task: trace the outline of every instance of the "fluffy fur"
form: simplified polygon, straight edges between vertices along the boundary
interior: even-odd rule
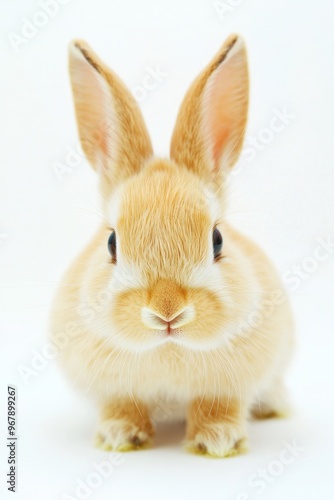
[[[233,455],[247,448],[246,420],[251,412],[259,418],[286,413],[287,406],[282,377],[292,351],[293,331],[291,312],[279,278],[268,259],[256,245],[229,226],[224,217],[224,178],[237,159],[241,148],[247,119],[248,79],[246,51],[241,38],[232,35],[190,88],[180,109],[171,144],[171,159],[153,158],[151,143],[138,106],[123,84],[81,40],[72,43],[70,49],[70,71],[80,138],[87,157],[100,176],[105,224],[65,275],[53,308],[51,331],[55,334],[62,332],[69,337],[67,345],[61,352],[62,365],[75,382],[97,399],[101,416],[96,435],[97,446],[107,449],[127,450],[144,446],[151,442],[158,414],[174,418],[187,417],[186,443],[190,450],[220,457]],[[212,232],[216,226],[224,237],[222,257],[216,262],[213,257]],[[107,251],[107,241],[111,230],[115,230],[117,239],[117,263],[112,263]],[[173,329],[167,332],[167,319]]]

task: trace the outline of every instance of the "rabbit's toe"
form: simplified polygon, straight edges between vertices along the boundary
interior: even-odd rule
[[[188,439],[186,446],[188,450],[194,453],[220,458],[234,456],[248,451],[247,438],[244,430],[240,428],[236,425],[224,423],[225,424],[215,424],[209,425],[198,432],[192,439]]]
[[[95,446],[106,451],[114,450],[117,451],[130,451],[144,448],[150,445],[153,434],[153,429],[151,425],[147,425],[142,429],[137,425],[125,420],[108,419],[101,422],[98,427],[95,437]]]

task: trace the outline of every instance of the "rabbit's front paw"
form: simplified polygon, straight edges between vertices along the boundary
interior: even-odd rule
[[[151,443],[151,439],[153,435],[153,429],[151,424],[146,423],[141,427],[126,420],[109,419],[101,422],[98,427],[95,437],[95,444],[97,447],[106,451],[112,450],[119,451],[128,451],[145,448]]]
[[[235,425],[227,423],[217,423],[215,424],[210,424],[199,431],[192,437],[188,436],[187,445],[188,450],[194,453],[206,455],[219,458],[235,456],[236,455],[247,451],[247,438],[244,430]]]
[[[187,427],[186,446],[190,451],[215,457],[230,457],[247,451],[247,438],[245,428],[245,411],[238,399],[221,397],[213,400],[204,398],[194,400],[189,407]]]
[[[95,442],[96,446],[104,450],[128,451],[143,448],[150,444],[152,438],[154,433],[154,429],[145,405],[139,401],[134,402],[133,400],[121,399],[116,399],[103,405],[101,415],[101,419],[95,437]]]

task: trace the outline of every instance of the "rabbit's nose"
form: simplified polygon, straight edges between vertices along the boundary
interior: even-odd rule
[[[165,330],[170,334],[174,328],[175,329],[185,325],[189,323],[194,319],[195,315],[195,311],[193,306],[189,305],[180,310],[172,316],[166,317],[151,309],[144,307],[142,309],[142,320],[145,325],[152,329]]]

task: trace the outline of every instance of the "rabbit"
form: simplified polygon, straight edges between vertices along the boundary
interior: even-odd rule
[[[102,449],[122,451],[144,448],[152,444],[156,423],[162,420],[186,420],[185,447],[192,452],[215,457],[229,457],[248,450],[247,422],[250,417],[261,418],[286,415],[289,411],[289,401],[283,378],[294,349],[294,325],[290,304],[279,277],[272,264],[257,245],[234,229],[226,220],[226,180],[241,151],[248,113],[249,76],[245,43],[239,35],[231,35],[190,87],[180,108],[171,141],[170,158],[154,157],[148,132],[136,101],[119,78],[104,64],[84,41],[74,40],[69,47],[69,69],[79,134],[84,153],[98,176],[103,210],[102,226],[66,273],[55,299],[51,317],[51,335],[63,334],[68,340],[58,357],[69,378],[94,400],[100,415],[95,436],[96,445]]]

